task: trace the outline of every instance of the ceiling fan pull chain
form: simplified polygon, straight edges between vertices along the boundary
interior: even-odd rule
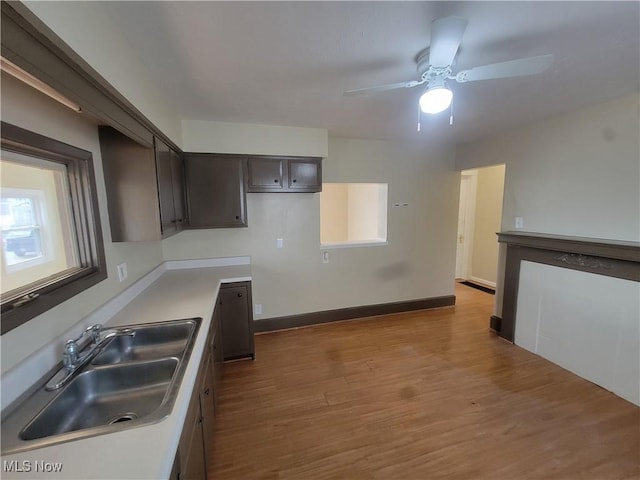
[[[420,132],[421,130],[421,109],[419,104],[418,106],[418,110],[417,127],[417,132]]]

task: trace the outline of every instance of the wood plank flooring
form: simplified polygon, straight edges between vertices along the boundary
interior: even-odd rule
[[[530,479],[640,479],[640,409],[593,384],[488,332],[494,296],[458,284],[456,308],[405,313],[260,335],[256,337],[256,360],[225,364],[217,414],[211,475],[217,480],[252,479]]]

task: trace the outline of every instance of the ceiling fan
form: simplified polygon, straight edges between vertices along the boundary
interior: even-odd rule
[[[531,75],[541,73],[550,67],[553,62],[553,55],[549,54],[490,64],[460,71],[454,74],[452,70],[455,58],[468,22],[465,18],[454,16],[433,20],[431,31],[431,42],[429,47],[419,54],[416,60],[419,80],[402,82],[346,91],[344,95],[355,95],[375,93],[402,88],[411,88],[426,84],[426,89],[419,102],[421,112],[435,114],[446,110],[451,104],[453,94],[447,86],[447,81],[451,80],[461,83],[483,80],[512,77]]]

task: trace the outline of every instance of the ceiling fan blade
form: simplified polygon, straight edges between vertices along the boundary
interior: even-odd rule
[[[482,80],[513,77],[531,75],[541,73],[548,69],[553,62],[554,58],[552,54],[525,58],[481,66],[466,70],[461,71],[455,76],[455,80],[460,83]]]
[[[431,42],[429,48],[429,62],[431,66],[438,68],[443,68],[452,65],[468,23],[466,19],[454,16],[433,20],[431,28]]]
[[[410,81],[406,82],[401,82],[392,84],[388,84],[371,87],[364,88],[345,91],[344,94],[349,96],[354,95],[368,94],[381,92],[391,90],[403,88],[411,88],[420,85],[424,83],[424,81]]]

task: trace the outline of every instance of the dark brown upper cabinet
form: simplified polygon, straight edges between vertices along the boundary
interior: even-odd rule
[[[142,145],[109,126],[100,126],[99,132],[103,169],[104,173],[112,241],[117,242],[150,241],[166,238],[180,231],[184,222],[184,178],[182,161],[178,153],[173,151],[161,141],[156,139],[154,148]]]
[[[322,188],[322,179],[321,158],[313,157],[256,156],[250,156],[247,160],[247,192],[290,192],[309,193],[320,192]]]
[[[154,142],[155,146],[155,157],[157,180],[158,198],[160,210],[160,223],[162,238],[166,238],[182,230],[185,222],[184,196],[184,166],[181,157],[162,141],[156,137]]]
[[[200,153],[187,153],[184,155],[186,166],[188,207],[189,215],[189,228],[247,227],[244,161],[246,157],[235,155]]]

